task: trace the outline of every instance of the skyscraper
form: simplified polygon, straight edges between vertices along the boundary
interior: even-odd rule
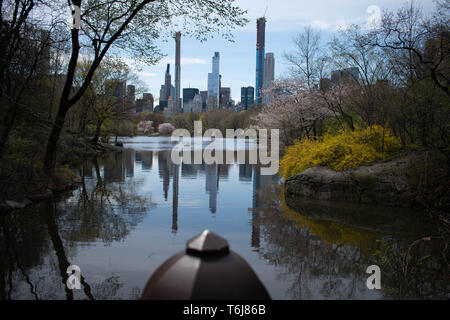
[[[256,55],[256,83],[255,87],[256,103],[261,103],[261,89],[263,88],[264,80],[264,68],[265,46],[265,23],[266,21],[265,16],[261,18],[257,19],[257,32]]]
[[[135,101],[135,86],[133,85],[127,85],[127,101],[129,105],[134,105]]]
[[[267,53],[265,57],[264,66],[264,79],[263,88],[265,89],[269,88],[272,84],[274,80],[275,62],[274,53]],[[271,99],[270,94],[264,93],[262,95],[262,103],[267,105],[268,104],[269,104]]]
[[[274,53],[271,52],[266,54],[264,62],[264,77],[263,88],[268,88],[274,80],[275,62]]]
[[[359,80],[359,69],[356,67],[351,67],[353,68],[349,68],[340,70],[335,70],[331,72],[331,81],[335,84],[341,83],[342,81],[345,82],[358,82]]]
[[[181,70],[180,59],[180,46],[181,32],[176,32],[175,36],[176,46],[175,68],[175,92],[174,99],[177,112],[181,112],[181,101],[180,74]]]
[[[200,91],[200,93],[202,100],[202,109],[205,110],[206,110],[206,108],[208,97],[208,92],[207,90],[205,91]]]
[[[170,68],[170,64],[167,64],[167,67],[165,75],[165,84],[161,87],[160,94],[159,104],[161,112],[165,108],[167,107],[169,98],[173,93],[171,82]]]
[[[220,90],[220,97],[219,102],[220,100],[219,106],[221,109],[225,109],[229,107],[231,102],[231,88],[227,87],[221,87]]]
[[[219,90],[220,74],[220,70],[219,66],[220,62],[220,56],[219,52],[215,52],[213,57],[212,58],[212,73],[208,73],[208,96],[213,95],[217,101],[217,105],[219,105]]]
[[[243,109],[248,110],[249,107],[254,104],[254,88],[252,87],[241,87],[241,105]]]
[[[192,100],[196,94],[199,94],[199,89],[195,88],[183,88],[183,103],[186,103]]]

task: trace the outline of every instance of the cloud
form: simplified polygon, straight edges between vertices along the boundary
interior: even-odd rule
[[[157,76],[157,73],[151,72],[139,72],[137,73],[139,76],[146,77],[153,77]]]
[[[330,28],[331,24],[324,20],[313,20],[307,22],[303,21],[297,22],[298,25],[305,26],[310,26],[313,28],[323,30]]]
[[[349,21],[342,19],[338,19],[336,23],[336,29],[339,30],[345,30],[349,29],[352,23],[349,22]]]
[[[181,58],[181,65],[203,65],[208,63],[206,60],[198,58]],[[161,65],[170,64],[175,64],[175,59],[173,58],[164,58],[157,64]]]
[[[298,25],[305,26],[305,27],[310,26],[316,29],[325,30],[332,26],[325,20],[313,20],[311,21],[306,21],[308,22],[302,21],[297,22]]]
[[[316,28],[324,30],[329,28],[330,26],[330,25],[327,21],[321,20],[314,20],[311,22],[311,26],[314,28]]]

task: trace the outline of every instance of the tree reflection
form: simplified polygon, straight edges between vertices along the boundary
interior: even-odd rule
[[[134,183],[126,179],[126,174],[132,174],[133,170],[127,167],[130,163],[126,155],[113,156],[112,173],[96,159],[83,165],[80,172],[81,178],[81,187],[69,194],[57,199],[51,199],[27,208],[21,212],[0,216],[0,299],[74,299],[74,291],[67,289],[66,283],[68,276],[66,272],[72,257],[76,256],[77,243],[96,242],[111,243],[125,238],[137,224],[141,222],[147,213],[154,205],[150,199],[138,195]],[[88,299],[115,299],[123,286],[118,276],[112,276],[100,282],[91,284],[81,275],[82,296],[75,298]],[[126,173],[113,176],[119,171]],[[109,158],[106,162],[111,162]]]
[[[51,249],[48,242],[46,230],[41,227],[43,218],[36,214],[35,210],[28,209],[23,212],[4,215],[0,215],[0,299],[12,299],[14,294],[15,289],[14,282],[18,279],[23,279],[28,289],[26,295],[36,299],[38,298],[35,285],[32,281],[29,274],[30,269],[41,264],[44,255],[49,253]]]
[[[146,198],[139,195],[136,191],[136,183],[131,181],[126,181],[124,177],[116,182],[107,183],[101,174],[101,170],[97,159],[93,159],[96,179],[87,181],[84,169],[80,171],[81,179],[81,188],[74,192],[73,196],[66,201],[59,204],[59,210],[64,211],[64,215],[60,217],[60,225],[70,225],[70,228],[63,228],[62,232],[64,238],[68,240],[81,242],[102,241],[109,244],[113,241],[119,241],[128,235],[135,226],[142,221],[146,214],[154,205],[150,198]],[[112,177],[107,168],[104,167],[104,176]],[[122,163],[121,157],[115,157],[114,161]],[[123,172],[130,171],[124,166]],[[121,168],[116,163],[113,168]],[[109,164],[112,159],[108,159]]]
[[[259,252],[262,257],[281,270],[279,279],[292,284],[286,293],[292,299],[356,299],[389,297],[400,298],[444,298],[448,291],[448,273],[443,276],[442,256],[434,252],[431,245],[418,256],[424,257],[428,254],[429,262],[419,268],[416,263],[407,279],[414,289],[403,287],[403,292],[398,290],[399,279],[405,279],[397,272],[402,269],[394,266],[396,261],[403,258],[411,239],[405,236],[405,232],[399,233],[376,230],[374,226],[364,223],[359,227],[361,220],[361,210],[352,221],[353,212],[348,210],[346,215],[341,216],[337,213],[328,217],[328,221],[323,213],[330,209],[317,207],[312,211],[308,211],[304,205],[300,213],[286,206],[282,187],[273,184],[264,186],[259,190],[262,212],[260,219],[265,245]],[[367,275],[365,271],[370,264],[379,264],[382,271],[382,293],[368,290],[366,286]],[[381,250],[380,244],[387,242],[392,245]],[[388,225],[388,221],[383,221],[378,226]],[[404,223],[403,229],[408,229],[409,225]],[[423,288],[429,288],[425,295]],[[374,259],[375,255],[382,259]],[[422,295],[416,295],[420,290]],[[338,221],[343,220],[345,224]],[[393,287],[398,289],[393,291]]]

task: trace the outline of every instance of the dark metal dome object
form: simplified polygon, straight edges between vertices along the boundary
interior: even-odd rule
[[[156,270],[148,281],[142,293],[141,299],[146,300],[193,300],[197,299],[206,300],[269,300],[270,296],[258,277],[247,262],[235,252],[231,251],[227,240],[208,230],[206,230],[187,241],[186,250],[178,253],[169,258]]]

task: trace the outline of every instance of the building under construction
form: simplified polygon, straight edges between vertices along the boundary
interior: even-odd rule
[[[265,47],[265,25],[266,21],[265,16],[261,18],[257,19],[257,31],[256,54],[256,78],[255,93],[255,97],[256,103],[261,103],[261,90],[264,84],[264,69]]]

